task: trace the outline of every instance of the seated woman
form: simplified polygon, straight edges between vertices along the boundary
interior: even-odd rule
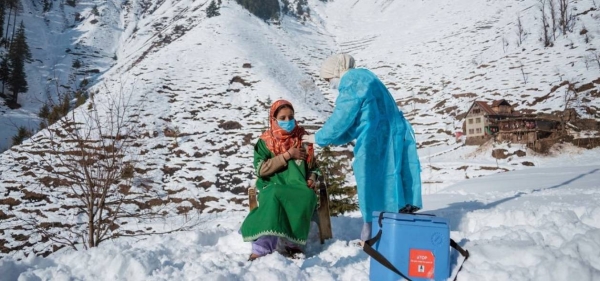
[[[245,242],[252,242],[252,253],[249,260],[253,260],[276,251],[278,240],[283,237],[287,252],[291,254],[301,252],[299,245],[304,245],[307,239],[311,219],[316,206],[316,195],[313,189],[316,185],[317,172],[312,145],[308,146],[308,151],[302,147],[301,137],[307,133],[304,128],[299,126],[294,118],[294,110],[290,102],[283,100],[278,100],[271,106],[269,118],[270,126],[268,130],[263,133],[254,148],[254,166],[257,177],[256,186],[259,206],[251,211],[242,224],[241,233]]]

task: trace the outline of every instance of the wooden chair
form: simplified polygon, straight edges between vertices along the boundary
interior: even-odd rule
[[[319,188],[318,197],[318,205],[316,210],[317,214],[317,222],[319,233],[320,239],[320,243],[324,244],[324,240],[333,238],[331,225],[329,205],[329,199],[327,191],[326,185],[322,178],[319,178],[317,184]],[[249,203],[249,209],[252,210],[258,206],[256,187],[253,186],[248,189]]]

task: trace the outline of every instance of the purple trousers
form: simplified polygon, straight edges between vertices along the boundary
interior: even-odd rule
[[[252,253],[261,256],[267,255],[272,253],[276,251],[279,241],[283,247],[295,248],[299,248],[300,246],[294,243],[282,238],[282,239],[276,236],[263,236],[252,242]]]
[[[257,255],[262,256],[269,254],[275,251],[277,247],[278,240],[278,236],[262,236],[256,240],[252,242],[252,253]]]
[[[262,256],[270,254],[276,251],[278,242],[280,237],[274,236],[263,236],[252,242],[252,253]],[[371,238],[372,223],[364,223],[361,231],[361,235],[360,240],[365,241]],[[283,238],[283,243],[285,243],[285,246],[293,247],[297,245],[290,242]]]

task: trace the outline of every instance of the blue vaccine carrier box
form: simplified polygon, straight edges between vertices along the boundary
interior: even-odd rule
[[[380,240],[372,247],[387,259],[402,273],[414,281],[447,280],[450,276],[450,231],[447,219],[432,216],[412,214],[390,213],[385,212],[382,218],[382,234]],[[388,281],[404,280],[401,276],[388,269],[371,257],[370,266],[370,281]],[[380,212],[373,212],[372,231],[372,238],[376,235],[380,228],[378,223]]]

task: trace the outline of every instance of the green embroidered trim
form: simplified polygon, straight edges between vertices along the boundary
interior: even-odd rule
[[[264,162],[263,160],[260,160],[257,165],[255,171],[256,176],[260,176],[260,171],[261,167]]]
[[[247,237],[243,237],[243,241],[246,242],[251,242],[263,236],[267,235],[280,237],[288,239],[289,241],[297,244],[304,245],[306,244],[306,240],[302,240],[290,237],[291,236],[279,232],[268,230],[269,231],[264,231],[254,235]]]

